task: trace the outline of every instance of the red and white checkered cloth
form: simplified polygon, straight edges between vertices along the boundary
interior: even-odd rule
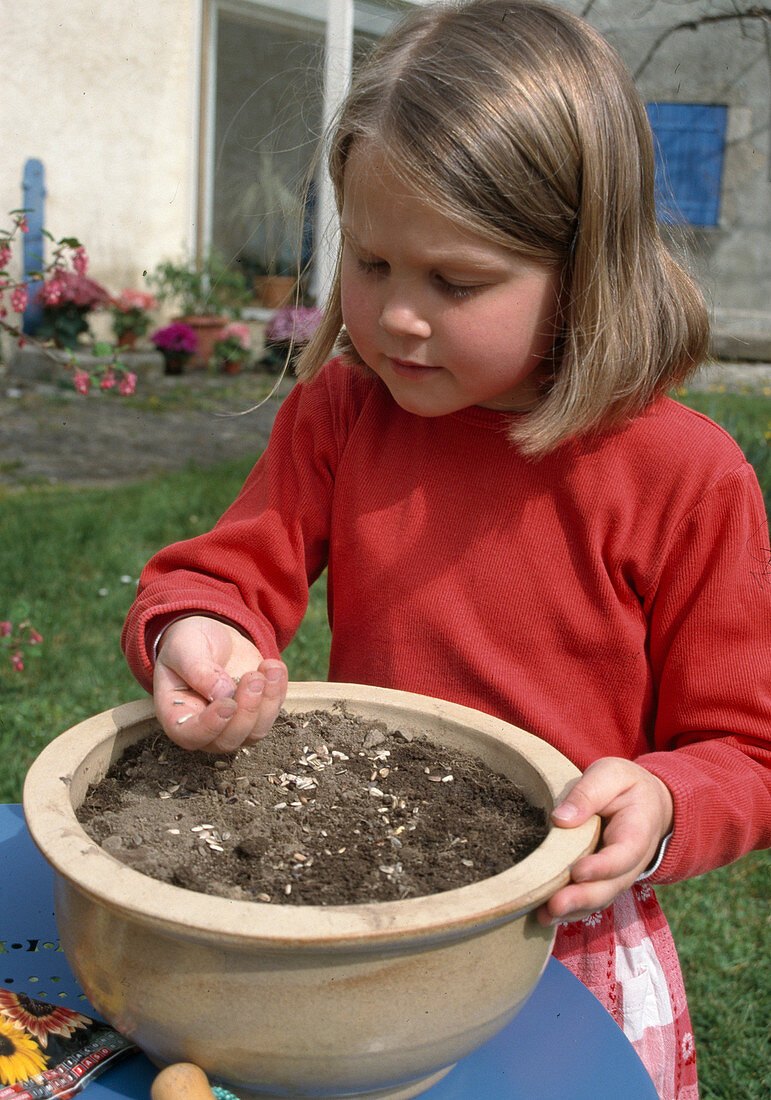
[[[649,1072],[661,1100],[698,1100],[695,1047],[680,966],[671,933],[652,887],[641,881],[619,896],[610,908],[579,921],[559,924],[553,955],[577,976],[600,1001],[622,1028]]]

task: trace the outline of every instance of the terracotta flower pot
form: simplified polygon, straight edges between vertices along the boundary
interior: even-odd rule
[[[594,847],[600,830],[597,818],[575,830],[552,829],[533,854],[501,874],[463,888],[402,901],[325,907],[266,904],[210,896],[155,881],[118,862],[86,836],[74,814],[90,783],[98,781],[124,748],[156,726],[150,700],[123,705],[79,724],[53,741],[30,767],[24,790],[24,808],[31,835],[54,870],[57,921],[64,953],[91,1002],[104,1017],[143,1048],[156,1064],[193,1060],[213,1079],[244,1097],[337,1096],[402,1100],[419,1095],[448,1072],[454,1063],[491,1038],[513,1018],[537,982],[550,953],[555,931],[540,927],[532,910],[568,880],[571,864]],[[532,801],[550,810],[580,773],[557,750],[519,729],[474,710],[419,696],[357,685],[292,683],[286,709],[303,712],[344,702],[351,714],[418,733],[477,754],[492,768],[515,779]]]
[[[190,315],[177,318],[179,322],[187,325],[195,331],[198,341],[196,350],[187,362],[187,370],[201,370],[207,367],[212,357],[214,348],[228,322],[227,317],[215,316],[202,316]]]
[[[288,304],[294,295],[297,283],[295,278],[291,276],[266,275],[268,276],[256,276],[254,280],[254,289],[259,301],[266,309],[277,309]]]

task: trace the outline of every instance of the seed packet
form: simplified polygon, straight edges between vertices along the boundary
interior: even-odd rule
[[[0,989],[0,1100],[67,1100],[119,1059],[137,1051],[137,1047],[108,1025],[74,1010],[33,999],[23,994]]]

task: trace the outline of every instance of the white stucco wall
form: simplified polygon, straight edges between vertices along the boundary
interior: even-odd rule
[[[44,161],[46,177],[46,227],[55,237],[76,236],[84,243],[91,259],[89,273],[115,291],[125,286],[142,287],[142,270],[151,270],[160,259],[177,256],[193,243],[199,71],[199,0],[18,0],[0,0],[0,23],[3,28],[4,86],[0,140],[0,224],[7,225],[6,211],[22,206],[21,180],[25,161],[32,156]]]

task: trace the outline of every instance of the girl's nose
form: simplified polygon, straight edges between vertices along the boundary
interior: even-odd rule
[[[431,336],[432,329],[430,323],[409,299],[401,296],[389,296],[382,307],[378,324],[390,335],[397,336],[409,336],[425,339]]]

